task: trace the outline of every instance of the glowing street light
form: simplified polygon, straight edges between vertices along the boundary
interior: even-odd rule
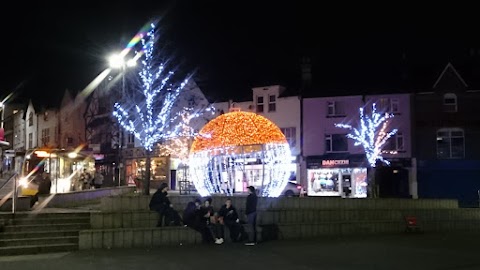
[[[124,57],[118,54],[114,54],[109,57],[109,64],[111,68],[113,68],[117,69],[122,68],[125,64]]]
[[[126,60],[125,59],[121,54],[114,54],[109,57],[109,64],[111,68],[116,69],[125,69],[125,67],[135,67],[136,65],[136,59],[134,58]]]
[[[77,157],[77,153],[75,152],[70,152],[69,154],[68,152],[68,157],[72,159],[75,159]]]

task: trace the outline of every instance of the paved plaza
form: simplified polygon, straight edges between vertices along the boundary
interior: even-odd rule
[[[100,269],[104,270],[133,269],[179,270],[188,269],[240,269],[245,270],[268,269],[276,270],[289,269],[307,270],[312,269],[375,269],[402,270],[423,269],[454,270],[480,269],[480,234],[410,234],[344,237],[329,237],[307,241],[279,241],[263,243],[253,247],[231,244],[219,246],[210,245],[186,246],[177,246],[152,249],[120,249],[80,251],[71,253],[62,253],[5,257],[0,256],[0,269],[4,270],[43,269],[64,269],[73,270]]]

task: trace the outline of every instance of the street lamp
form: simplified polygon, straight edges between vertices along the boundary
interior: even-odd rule
[[[109,57],[109,63],[111,68],[117,69],[122,68],[125,64],[124,58],[122,55],[118,54],[114,54]]]
[[[124,54],[114,54],[109,57],[109,63],[111,68],[116,69],[121,69],[122,83],[121,96],[125,96],[125,71],[127,67],[136,67],[136,59],[134,58],[126,60]],[[119,124],[118,137],[118,161],[116,165],[118,169],[118,186],[121,186],[121,169],[123,166],[121,154],[122,148],[122,140],[123,142],[121,126]]]

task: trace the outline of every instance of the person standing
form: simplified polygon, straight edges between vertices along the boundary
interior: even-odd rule
[[[38,194],[42,195],[46,195],[50,194],[51,190],[51,187],[52,183],[48,172],[43,172],[41,181],[39,185],[38,192]]]
[[[97,170],[95,173],[95,174],[93,182],[95,189],[101,188],[103,184],[104,177],[102,173]]]
[[[47,172],[43,172],[40,178],[38,174],[33,181],[38,184],[38,190],[36,194],[32,197],[30,203],[30,207],[34,207],[35,203],[39,201],[39,195],[46,195],[50,194],[51,190],[51,187],[52,183],[49,175]]]
[[[246,204],[246,208],[245,213],[247,217],[247,225],[248,223],[250,229],[249,232],[249,240],[245,245],[251,246],[256,245],[257,237],[256,225],[257,211],[257,197],[255,188],[253,186],[249,186],[247,189],[249,194],[247,197]]]

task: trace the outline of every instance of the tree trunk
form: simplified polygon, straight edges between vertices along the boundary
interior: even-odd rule
[[[376,169],[375,167],[371,167],[370,169],[369,167],[368,174],[368,197],[371,198],[378,198],[378,187],[376,181]]]
[[[149,195],[150,193],[150,188],[151,170],[151,151],[147,150],[145,150],[146,156],[145,176],[144,181],[144,195]]]

